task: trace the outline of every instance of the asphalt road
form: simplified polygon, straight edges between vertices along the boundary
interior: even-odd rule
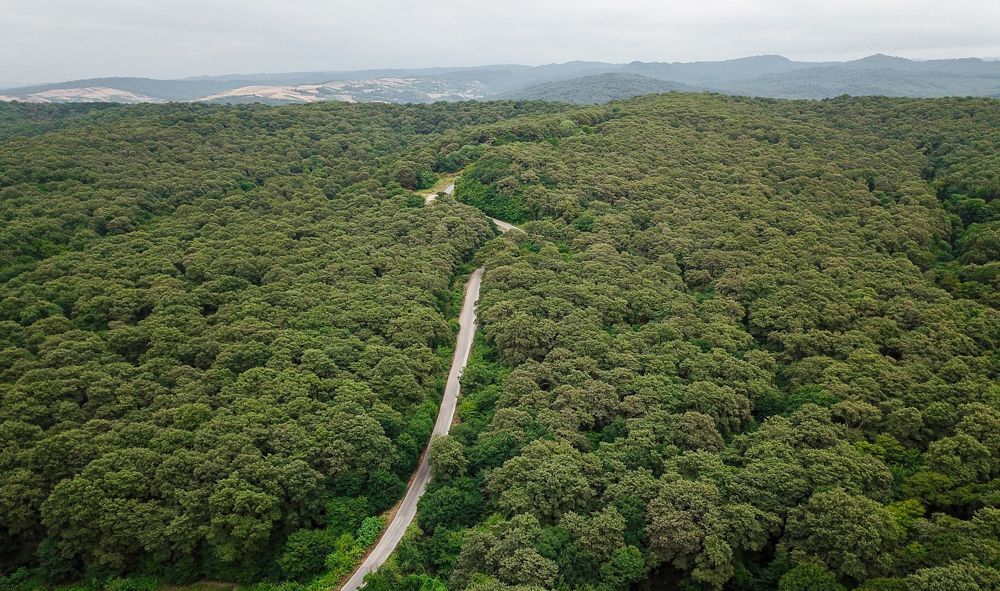
[[[501,232],[505,233],[514,230],[520,230],[519,228],[511,224],[495,218],[490,218],[496,225]],[[428,193],[423,195],[424,200],[426,205],[433,202],[437,199],[437,192],[433,193]],[[451,195],[453,192],[455,187],[454,183],[450,184],[442,190],[443,193]]]
[[[478,299],[484,267],[480,267],[471,275],[466,284],[463,302],[459,317],[459,329],[454,354],[440,408],[432,434],[432,441],[434,436],[447,435],[452,424],[460,391],[459,379],[468,361],[477,325],[475,306]],[[388,560],[416,515],[417,503],[424,492],[430,479],[430,472],[427,449],[425,449],[418,467],[411,479],[405,496],[385,531],[372,550],[344,586],[341,591],[355,591],[361,587],[367,574],[376,570]],[[520,229],[513,225],[490,217],[502,233]],[[436,200],[437,192],[423,195],[427,204]],[[454,184],[450,184],[441,191],[450,195],[454,190]]]
[[[495,218],[490,218],[496,225],[501,232],[505,233],[513,230],[522,231],[518,227],[508,223]]]
[[[423,195],[425,205],[435,201],[437,197],[437,192],[431,192]],[[455,186],[453,182],[441,190],[444,193],[450,195],[453,193]]]
[[[468,360],[477,326],[475,304],[479,296],[480,284],[484,269],[480,267],[472,274],[466,284],[464,298],[459,318],[460,329],[458,335],[454,354],[438,416],[431,437],[448,434],[453,419],[460,390],[459,378]],[[427,449],[425,449],[418,468],[411,480],[405,496],[381,538],[357,570],[343,587],[342,591],[355,591],[363,585],[364,576],[380,567],[391,555],[415,517],[418,501],[424,492],[430,479],[430,472]]]

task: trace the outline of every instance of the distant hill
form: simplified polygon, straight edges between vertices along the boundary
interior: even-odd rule
[[[910,97],[981,96],[1000,96],[1000,63],[975,59],[915,61],[883,55],[876,55],[854,61],[795,70],[779,74],[772,73],[742,80],[733,80],[719,86],[721,90],[734,94],[788,98],[826,98],[841,95],[876,95]]]
[[[164,80],[134,77],[107,77],[39,85],[5,90],[4,94],[28,98],[34,95],[43,95],[50,94],[54,91],[71,91],[88,88],[103,88],[112,89],[125,93],[148,97],[152,101],[190,101],[205,95],[224,91],[243,84],[229,81],[209,79],[197,80]],[[99,102],[119,102],[117,101],[95,101]],[[72,96],[72,92],[63,94]],[[47,102],[41,99],[36,102]]]
[[[642,95],[669,92],[697,92],[705,89],[676,82],[656,79],[632,73],[604,73],[565,80],[541,83],[498,95],[502,98],[555,101],[579,104],[591,104],[608,102],[613,100],[631,98]]]
[[[737,59],[711,62],[672,63],[660,62],[633,62],[623,66],[624,71],[664,80],[670,80],[695,85],[713,87],[722,87],[733,81],[768,75],[783,75],[799,70],[830,65],[826,62],[796,62],[782,56],[772,55],[765,55]]]
[[[330,100],[361,102],[413,103],[510,98],[533,98],[580,103],[593,103],[651,93],[707,90],[726,94],[789,98],[826,98],[845,94],[923,97],[960,96],[1000,97],[1000,62],[973,58],[919,61],[878,54],[849,62],[800,62],[776,54],[710,62],[634,62],[623,64],[578,61],[538,66],[496,65],[473,67],[241,74],[170,80],[143,78],[99,78],[0,90],[0,100],[32,102],[116,102],[123,103],[185,101],[281,104]]]

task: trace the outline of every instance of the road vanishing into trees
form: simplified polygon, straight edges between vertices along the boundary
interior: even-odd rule
[[[491,219],[501,232],[505,233],[514,230],[520,230],[517,226],[511,224],[495,218],[488,218]],[[435,201],[437,197],[437,193],[435,192],[423,194],[425,204],[429,204]],[[455,187],[453,182],[440,191],[449,195],[453,194]]]
[[[479,296],[481,280],[485,267],[478,267],[466,282],[463,301],[459,316],[459,329],[453,357],[439,411],[430,440],[422,455],[419,466],[411,478],[405,495],[388,525],[374,547],[343,587],[341,591],[355,591],[361,587],[367,574],[376,570],[386,562],[401,540],[416,514],[418,502],[430,481],[429,448],[435,437],[447,435],[453,421],[460,390],[459,380],[469,358],[477,326],[475,306]],[[503,233],[520,228],[490,217]],[[436,201],[437,193],[424,194],[425,205]],[[440,192],[452,194],[454,190],[453,182]]]

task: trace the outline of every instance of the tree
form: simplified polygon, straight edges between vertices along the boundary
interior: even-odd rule
[[[604,582],[613,589],[626,589],[630,583],[639,582],[646,573],[646,565],[640,550],[634,546],[629,545],[616,549],[611,556],[601,567],[601,574]]]
[[[451,578],[450,587],[465,588],[474,579],[477,572],[489,573],[505,584],[512,585],[530,585],[544,587],[550,586],[556,578],[557,564],[539,554],[535,547],[542,530],[537,519],[529,515],[518,515],[508,521],[498,523],[488,529],[470,531],[465,537],[457,566]]]
[[[1000,584],[1000,570],[984,565],[978,565],[968,561],[961,561],[942,566],[921,569],[906,578],[907,588],[917,591],[936,591],[943,590],[966,591],[977,591],[997,588]]]
[[[361,551],[353,538],[364,518],[393,506],[430,435],[449,354],[456,278],[472,264],[487,266],[477,310],[484,335],[465,374],[455,437],[467,462],[464,475],[435,478],[421,504],[420,523],[435,528],[403,551],[405,573],[385,573],[388,586],[407,586],[411,570],[480,588],[608,586],[595,575],[627,545],[638,549],[646,565],[688,586],[773,589],[787,572],[823,587],[830,577],[805,564],[824,564],[841,584],[871,591],[989,585],[997,560],[995,500],[1000,463],[995,381],[999,298],[995,278],[1000,110],[995,99],[852,97],[808,103],[679,93],[582,108],[526,101],[422,105],[316,104],[262,110],[253,106],[153,105],[141,107],[0,104],[0,572],[26,567],[55,584],[93,572],[154,573],[171,583],[206,577],[247,582],[276,577],[289,534],[327,524],[338,537],[327,577],[352,569]],[[431,169],[460,171],[457,200],[426,208],[412,189],[432,181]],[[524,223],[520,232],[497,237],[485,213]],[[620,571],[639,572],[628,555]]]
[[[987,448],[973,437],[964,433],[950,437],[946,437],[931,443],[925,455],[928,466],[933,470],[943,474],[959,484],[968,484],[984,480],[989,477],[992,471],[990,453]]]
[[[550,350],[556,329],[555,324],[551,320],[533,318],[523,312],[517,312],[510,318],[497,326],[492,330],[497,347],[502,359],[510,364],[515,365],[529,359],[540,359]]]
[[[803,506],[790,510],[784,539],[791,549],[797,549],[816,556],[841,576],[861,580],[874,575],[885,573],[891,567],[890,554],[900,539],[902,532],[888,511],[880,504],[864,497],[851,495],[838,487],[826,492],[816,492]]]
[[[779,591],[844,591],[844,586],[838,583],[835,575],[820,562],[803,562],[794,567],[782,576],[779,582]]]
[[[530,513],[545,521],[552,521],[566,511],[585,509],[594,495],[586,473],[592,469],[592,461],[567,443],[539,440],[527,445],[521,454],[509,460],[488,475],[486,485],[491,495],[508,514]]]
[[[650,539],[650,544],[658,559],[671,563],[680,570],[694,568],[696,558],[702,553],[704,541],[714,527],[713,519],[717,517],[720,495],[716,486],[710,483],[679,479],[663,483],[659,493],[649,504],[647,512],[647,529]]]
[[[465,474],[467,467],[467,462],[462,444],[448,435],[435,437],[431,444],[429,459],[433,478],[442,481],[447,481]]]
[[[337,533],[326,530],[299,530],[288,537],[278,563],[286,577],[291,580],[306,581],[324,569],[326,556],[336,550]]]
[[[407,485],[396,475],[386,471],[379,471],[372,474],[369,478],[366,489],[369,502],[369,508],[375,513],[381,513],[394,505],[402,496]]]
[[[435,531],[439,526],[450,529],[472,526],[484,515],[486,509],[483,497],[479,489],[481,483],[470,478],[457,478],[442,485],[436,482],[432,483],[418,502],[417,520],[424,531]]]
[[[327,529],[336,535],[340,535],[344,533],[353,533],[360,525],[362,519],[367,512],[367,499],[363,497],[332,497],[327,500],[325,507],[325,524]]]

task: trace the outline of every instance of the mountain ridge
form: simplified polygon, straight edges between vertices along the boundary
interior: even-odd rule
[[[667,80],[662,80],[628,72],[608,72],[573,79],[557,81],[549,81],[526,87],[508,95],[501,94],[497,98],[511,98],[533,100],[546,100],[579,104],[594,104],[635,97],[647,94],[656,94],[670,92],[705,92],[707,89]]]
[[[774,53],[717,61],[607,63],[581,60],[532,66],[513,64],[449,67],[368,69],[364,70],[242,74],[165,79],[137,77],[107,77],[75,80],[4,89],[1,99],[28,102],[257,102],[281,104],[319,100],[404,103],[496,99],[500,98],[558,100],[560,93],[573,98],[573,102],[600,102],[633,96],[632,92],[661,89],[782,98],[827,98],[844,94],[925,97],[948,96],[1000,96],[1000,62],[971,58],[938,59],[919,61],[880,53],[844,62],[817,62],[797,61]],[[305,86],[331,86],[330,92],[315,92]]]

